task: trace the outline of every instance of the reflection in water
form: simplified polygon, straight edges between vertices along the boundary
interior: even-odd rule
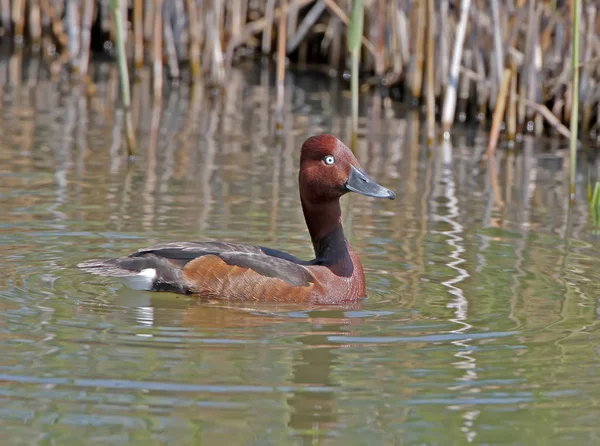
[[[456,271],[456,276],[441,283],[455,299],[447,304],[448,308],[454,309],[454,318],[449,319],[460,326],[451,333],[465,333],[473,327],[467,322],[469,304],[462,289],[456,286],[470,277],[469,273],[463,268],[459,266],[466,261],[462,256],[465,251],[463,244],[464,240],[463,236],[464,228],[457,220],[460,214],[459,203],[456,192],[452,169],[452,146],[449,140],[444,140],[441,149],[442,153],[435,157],[439,162],[436,166],[436,180],[432,195],[433,198],[444,197],[446,202],[447,215],[437,215],[437,209],[432,209],[432,221],[438,221],[446,223],[451,229],[439,232],[446,237],[446,241],[452,250],[449,255],[450,262],[445,265]],[[464,370],[464,375],[458,378],[459,384],[449,387],[450,390],[457,390],[478,391],[474,385],[478,377],[476,371],[477,365],[473,354],[473,350],[469,343],[471,339],[467,339],[451,342],[461,349],[455,355],[458,360],[453,365],[460,370]],[[465,434],[467,441],[472,442],[476,435],[476,431],[473,427],[473,422],[479,411],[467,411],[463,416],[465,424],[461,429]]]
[[[127,161],[116,66],[99,62],[89,67],[98,93],[57,86],[44,62],[29,62],[20,57],[0,61],[0,80],[6,81],[0,97],[0,268],[1,426],[5,436],[27,445],[33,437],[61,445],[79,438],[110,444],[184,443],[271,444],[422,444],[584,442],[598,434],[596,406],[600,395],[598,341],[599,252],[585,201],[586,185],[600,178],[599,156],[579,164],[578,200],[568,209],[568,164],[560,150],[548,150],[547,141],[527,136],[513,151],[497,150],[493,165],[482,169],[478,154],[485,150],[487,135],[474,128],[436,146],[424,147],[419,114],[381,95],[364,96],[357,153],[363,166],[399,196],[394,202],[350,196],[342,200],[346,233],[364,263],[369,297],[350,308],[313,308],[205,302],[166,293],[134,292],[112,280],[80,274],[73,266],[82,259],[118,255],[160,241],[217,239],[273,246],[309,259],[313,253],[299,202],[297,177],[299,147],[306,137],[317,132],[333,132],[348,140],[350,98],[340,89],[344,84],[316,74],[291,73],[283,132],[274,134],[274,76],[268,67],[243,66],[232,72],[230,87],[221,93],[183,83],[170,86],[160,102],[153,98],[150,72],[142,71],[132,90],[133,114],[141,151],[134,161]]]
[[[290,410],[288,425],[296,434],[310,439],[313,444],[318,443],[322,436],[329,436],[329,431],[335,431],[337,422],[335,399],[335,393],[326,391],[315,393],[294,392],[287,400]],[[296,339],[304,345],[293,363],[292,382],[301,385],[321,385],[331,387],[335,385],[331,377],[331,370],[335,357],[331,346],[327,339],[327,335],[319,335],[318,331],[330,332],[333,327],[323,326],[317,329],[315,333]]]

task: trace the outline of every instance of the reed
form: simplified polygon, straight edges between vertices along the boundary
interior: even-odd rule
[[[511,78],[511,72],[510,68],[506,68],[504,71],[495,106],[487,151],[487,156],[489,160],[492,157],[496,149],[502,121],[505,115],[506,102],[508,97]]]
[[[456,104],[458,81],[463,50],[463,46],[465,38],[471,0],[462,0],[461,7],[460,19],[455,39],[455,44],[451,63],[450,67],[448,87],[446,91],[444,102],[444,106],[442,114],[442,126],[445,133],[449,131],[453,124]]]
[[[600,181],[597,181],[595,186],[590,204],[590,209],[592,216],[593,224],[596,228],[600,228]]]
[[[116,36],[118,60],[122,98],[125,114],[126,134],[128,153],[129,157],[134,156],[136,151],[136,146],[135,135],[131,113],[131,103],[129,77],[125,48],[124,26],[120,0],[111,0],[111,7],[116,27]]]
[[[581,0],[574,0],[573,17],[572,65],[572,104],[570,126],[571,135],[570,140],[570,199],[574,201],[575,195],[576,171],[578,135],[579,113],[579,44]]]
[[[283,127],[283,113],[285,89],[285,72],[286,50],[286,40],[287,10],[287,0],[282,0],[281,5],[281,14],[279,18],[278,29],[277,54],[277,91],[276,114],[276,125],[279,130]]]
[[[435,69],[434,65],[435,45],[435,35],[434,31],[435,21],[435,17],[434,0],[427,0],[427,48],[426,71],[426,89],[427,111],[427,139],[428,145],[432,145],[435,138]]]
[[[351,86],[352,108],[352,133],[351,144],[353,151],[355,147],[358,130],[359,87],[359,65],[361,45],[361,41],[363,34],[363,7],[362,0],[353,0],[348,40],[348,49],[351,55],[352,64],[351,67]]]
[[[450,132],[456,122],[477,121],[483,126],[494,112],[506,60],[514,64],[511,76],[507,123],[509,141],[529,132],[588,137],[600,134],[600,24],[597,1],[584,2],[585,13],[577,23],[578,31],[573,33],[575,8],[582,15],[582,0],[549,3],[541,0],[487,0],[435,1],[432,9],[427,1],[352,0],[133,0],[121,3],[121,15],[131,40],[124,34],[127,61],[139,72],[144,65],[152,66],[155,96],[160,96],[165,82],[177,78],[197,82],[205,78],[207,86],[227,87],[231,67],[240,59],[262,55],[277,57],[277,89],[281,90],[288,65],[318,64],[333,75],[342,76],[345,70],[360,70],[362,77],[352,76],[349,89],[356,91],[376,86],[407,93],[416,98],[415,104],[432,109],[431,100],[442,112],[435,119],[440,121],[444,133]],[[106,0],[0,0],[0,33],[21,46],[29,46],[51,64],[52,76],[59,77],[63,69],[86,76],[88,59],[95,57],[91,48],[111,48],[103,42],[107,33],[116,48],[117,25]],[[571,64],[565,64],[582,38],[579,94],[575,94],[577,78]],[[431,55],[429,27],[434,22],[434,51]],[[429,61],[434,68],[433,96],[430,92]],[[563,131],[565,124],[574,128],[576,118],[579,133]],[[99,26],[92,28],[97,19]]]
[[[516,139],[517,121],[517,71],[515,61],[511,60],[510,68],[511,70],[509,100],[507,111],[507,129],[509,145],[512,147]]]

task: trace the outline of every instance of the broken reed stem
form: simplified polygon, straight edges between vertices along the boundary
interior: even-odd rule
[[[283,126],[283,112],[285,88],[285,71],[286,49],[286,43],[287,7],[287,0],[282,0],[281,5],[281,14],[279,20],[277,36],[278,40],[277,51],[277,91],[276,114],[276,125],[277,129],[281,129]]]
[[[287,43],[287,52],[290,53],[294,51],[304,40],[309,31],[317,21],[325,10],[326,6],[323,0],[318,0],[306,15],[298,27],[295,33],[292,35]]]
[[[460,64],[462,57],[463,47],[466,33],[466,29],[471,0],[463,0],[461,3],[460,19],[455,38],[455,45],[452,57],[448,86],[445,97],[442,115],[442,126],[445,133],[449,131],[454,121],[454,116],[456,105],[458,78],[459,78]]]
[[[427,139],[428,145],[432,145],[435,137],[435,73],[434,66],[435,44],[434,32],[435,16],[434,0],[427,0],[427,15],[428,19],[427,24],[427,49],[426,72],[427,120]]]
[[[571,133],[570,144],[570,200],[574,201],[575,196],[576,166],[576,162],[578,135],[579,99],[579,36],[581,0],[574,0],[573,17],[572,63],[572,104],[570,126]]]
[[[129,157],[134,156],[136,149],[135,138],[131,113],[131,104],[129,78],[124,39],[124,24],[121,10],[120,0],[111,0],[111,7],[116,29],[116,37],[118,64],[120,78],[122,98],[125,110],[125,115],[126,133],[128,152]]]
[[[352,128],[351,149],[354,151],[356,147],[356,142],[358,130],[359,88],[359,67],[361,44],[363,32],[363,22],[364,20],[362,0],[353,0],[348,39],[348,49],[351,55],[351,86],[352,108]]]
[[[488,145],[487,154],[488,160],[492,157],[496,149],[499,135],[503,119],[505,115],[505,110],[510,83],[511,75],[511,69],[507,67],[504,71],[501,84],[498,93],[498,97],[495,105],[495,109],[493,114],[492,125]]]

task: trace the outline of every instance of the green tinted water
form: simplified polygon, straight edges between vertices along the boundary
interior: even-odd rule
[[[140,134],[140,156],[129,168],[123,157],[122,115],[115,107],[119,81],[114,66],[93,66],[99,92],[93,99],[49,81],[43,68],[25,64],[22,82],[3,65],[0,70],[9,79],[1,96],[0,125],[0,425],[2,444],[186,444],[262,445],[267,444],[596,444],[600,429],[600,337],[597,311],[600,294],[600,245],[587,210],[586,185],[598,179],[599,161],[580,161],[579,194],[573,209],[568,211],[568,158],[545,143],[528,138],[512,153],[500,150],[493,174],[476,161],[487,142],[485,133],[462,133],[428,153],[417,117],[396,104],[365,96],[358,158],[372,176],[399,195],[395,202],[361,197],[343,199],[346,232],[365,267],[369,298],[354,308],[318,308],[208,303],[184,297],[127,290],[117,281],[81,273],[74,265],[87,258],[120,255],[159,241],[219,239],[272,246],[309,259],[312,253],[297,193],[298,150],[306,136],[327,130],[348,141],[350,99],[322,75],[288,77],[285,132],[281,141],[272,137],[274,92],[269,74],[251,68],[235,71],[223,98],[177,86],[157,105],[152,102],[148,77],[134,87],[134,116]]]

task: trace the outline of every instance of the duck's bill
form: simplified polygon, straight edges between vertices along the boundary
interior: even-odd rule
[[[345,186],[347,190],[371,197],[395,199],[396,196],[394,192],[378,184],[363,171],[351,166],[350,174]]]

